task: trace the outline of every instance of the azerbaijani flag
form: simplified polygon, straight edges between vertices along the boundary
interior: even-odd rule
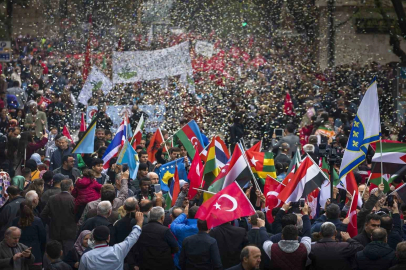
[[[270,177],[276,178],[276,170],[274,164],[274,160],[273,153],[271,152],[258,152],[247,150],[246,153],[247,158],[250,164],[252,172],[254,173],[254,175],[261,179],[262,183],[265,184],[265,180],[267,177],[267,175],[272,176]]]
[[[204,150],[203,144],[203,140],[201,135],[200,130],[197,124],[193,119],[189,123],[176,132],[174,136],[176,136],[180,141],[185,148],[190,157],[193,159],[194,155],[197,150],[199,154],[200,153]]]

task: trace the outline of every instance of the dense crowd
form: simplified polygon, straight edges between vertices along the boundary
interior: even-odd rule
[[[72,130],[78,129],[80,113],[86,109],[77,99],[83,85],[84,50],[78,41],[63,42],[38,38],[21,37],[13,41],[13,60],[9,63],[2,63],[0,83],[0,179],[1,183],[0,212],[0,269],[25,269],[278,269],[406,269],[406,224],[406,205],[396,201],[389,207],[383,184],[370,191],[366,181],[371,170],[371,156],[356,169],[355,175],[362,200],[357,217],[358,235],[352,239],[346,231],[350,221],[346,217],[352,197],[335,188],[331,198],[316,216],[306,203],[300,210],[289,203],[271,210],[274,221],[268,221],[264,212],[265,198],[255,187],[243,189],[257,210],[254,215],[237,219],[214,228],[208,228],[206,221],[194,218],[204,199],[201,192],[189,200],[187,196],[190,183],[180,180],[180,194],[172,207],[167,207],[164,193],[152,191],[152,185],[159,184],[159,166],[179,157],[185,157],[187,169],[191,163],[184,146],[170,148],[167,155],[157,155],[158,162],[151,163],[146,150],[153,134],[146,134],[136,148],[140,162],[136,179],[131,179],[128,171],[113,158],[107,170],[103,169],[103,155],[114,136],[113,123],[104,111],[107,105],[132,105],[131,126],[135,128],[142,113],[136,105],[161,104],[166,107],[165,120],[161,127],[165,139],[193,118],[206,136],[221,135],[231,148],[243,138],[247,147],[262,139],[264,151],[274,152],[277,180],[283,181],[296,148],[308,152],[316,160],[323,156],[321,144],[334,143],[340,153],[345,148],[354,118],[361,100],[371,81],[377,77],[383,139],[406,142],[406,131],[396,126],[392,92],[393,70],[391,66],[374,63],[363,66],[354,64],[321,71],[312,58],[312,49],[300,38],[256,37],[221,39],[214,34],[204,36],[191,33],[158,37],[152,42],[140,35],[129,41],[119,39],[117,50],[149,50],[169,47],[186,40],[190,41],[195,94],[177,77],[128,85],[115,85],[107,96],[96,91],[88,104],[100,106],[93,154],[72,154],[72,141],[61,133],[65,124]],[[111,57],[101,44],[96,44],[92,60],[107,76],[111,77]],[[215,44],[216,53],[210,58],[197,55],[192,48],[196,40],[208,40]],[[292,97],[294,113],[288,116],[283,110],[286,93]],[[392,182],[392,190],[406,182],[403,175]],[[275,132],[283,128],[284,134],[278,137]],[[341,167],[338,161],[334,169]]]

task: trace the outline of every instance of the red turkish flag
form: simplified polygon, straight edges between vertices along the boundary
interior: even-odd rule
[[[255,214],[255,210],[251,203],[237,183],[234,182],[216,194],[201,205],[198,211],[195,216],[196,218],[207,221],[208,228],[212,228],[239,218]]]
[[[357,224],[357,208],[358,196],[359,196],[358,192],[354,190],[353,194],[353,198],[350,209],[347,216],[349,218],[350,222],[349,222],[347,227],[347,231],[351,237],[351,238],[355,237],[358,233]]]
[[[292,101],[289,93],[287,91],[284,105],[284,114],[291,116],[293,116],[295,115]]]
[[[269,223],[273,223],[274,219],[272,215],[272,209],[276,208],[277,207],[281,207],[284,203],[277,198],[277,197],[282,190],[283,190],[285,186],[284,185],[273,178],[269,176],[267,176],[265,183],[264,190],[264,194],[266,197],[265,208],[266,212],[266,216]]]
[[[200,158],[200,155],[195,154],[188,175],[188,179],[190,180],[190,184],[189,188],[188,195],[189,200],[192,200],[195,195],[196,195],[198,191],[194,188],[201,188],[202,184],[202,171],[203,167],[202,162]]]

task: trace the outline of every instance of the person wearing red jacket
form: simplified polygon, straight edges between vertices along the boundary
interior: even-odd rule
[[[100,194],[101,189],[102,185],[98,183],[94,177],[94,173],[91,169],[87,169],[83,171],[83,178],[78,178],[75,183],[75,187],[71,193],[75,200],[75,211],[77,219],[79,220],[85,207],[88,203],[99,199],[101,195]]]

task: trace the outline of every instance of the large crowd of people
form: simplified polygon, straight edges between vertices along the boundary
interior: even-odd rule
[[[21,37],[14,40],[12,62],[2,64],[0,71],[0,239],[0,268],[8,270],[73,269],[256,269],[406,269],[406,204],[396,200],[389,207],[383,184],[370,191],[366,180],[371,172],[371,155],[354,172],[360,192],[365,189],[358,215],[358,235],[352,239],[347,232],[349,203],[346,194],[335,188],[332,196],[317,215],[311,215],[311,208],[306,204],[299,210],[289,203],[271,210],[274,221],[268,221],[264,212],[265,197],[254,187],[243,189],[257,210],[254,215],[240,218],[213,228],[208,228],[206,221],[194,218],[203,201],[202,192],[188,200],[189,182],[180,180],[180,193],[173,207],[166,207],[165,194],[151,191],[152,185],[159,184],[159,165],[181,156],[191,162],[183,145],[171,147],[167,155],[157,156],[157,162],[151,163],[146,150],[152,135],[144,132],[142,141],[136,148],[140,162],[135,180],[113,157],[107,170],[103,169],[103,156],[115,133],[112,121],[104,111],[107,105],[132,105],[131,126],[135,128],[142,113],[138,105],[165,105],[165,120],[161,126],[165,139],[193,118],[207,137],[221,135],[230,149],[243,138],[247,148],[262,139],[263,151],[274,152],[277,178],[283,180],[296,149],[309,152],[316,160],[323,156],[321,145],[333,143],[341,154],[345,148],[354,118],[365,91],[375,76],[378,83],[379,101],[383,139],[406,142],[406,130],[396,125],[393,95],[393,66],[373,63],[363,66],[356,63],[320,71],[313,59],[311,49],[300,37],[256,37],[220,39],[213,33],[205,35],[191,33],[158,37],[152,42],[142,35],[128,41],[120,39],[117,50],[151,50],[169,47],[186,40],[190,41],[195,93],[177,77],[164,81],[151,81],[126,85],[115,85],[107,96],[95,91],[88,104],[100,106],[93,154],[72,154],[73,141],[61,133],[65,125],[71,130],[78,130],[80,114],[86,107],[76,101],[83,85],[84,50],[79,41],[61,41],[43,38]],[[92,56],[93,65],[98,66],[107,76],[111,76],[111,55],[98,43]],[[216,45],[213,57],[198,56],[193,49],[196,40],[208,40]],[[292,99],[294,111],[290,116],[283,109],[287,92]],[[391,184],[393,189],[405,183],[405,176],[399,176]],[[283,129],[284,135],[276,136],[277,129]],[[341,167],[338,161],[334,169]]]

